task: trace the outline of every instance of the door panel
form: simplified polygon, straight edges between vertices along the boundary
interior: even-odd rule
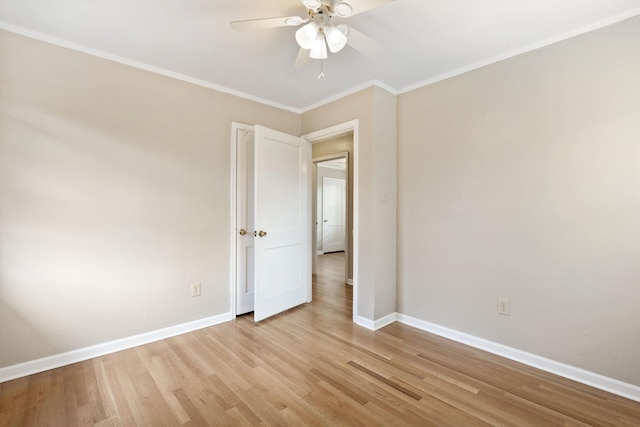
[[[254,320],[258,321],[303,303],[311,300],[310,241],[311,232],[310,221],[310,173],[311,155],[310,144],[303,139],[256,125],[255,130],[255,169],[254,184],[255,198],[254,213],[256,230],[267,234],[255,238],[255,273]]]
[[[323,177],[322,186],[322,214],[323,226],[322,251],[325,253],[345,250],[345,236],[346,190],[346,180],[341,178]]]

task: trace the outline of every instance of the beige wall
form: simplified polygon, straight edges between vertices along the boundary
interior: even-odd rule
[[[232,121],[264,125],[293,134],[300,134],[299,115],[9,33],[0,31],[0,332],[0,367],[229,312],[230,218],[230,130]],[[190,296],[191,283],[202,283],[202,297],[194,298]]]
[[[317,158],[343,152],[348,153],[348,173],[347,180],[348,184],[347,195],[347,252],[348,257],[346,261],[347,278],[353,279],[353,232],[352,234],[353,226],[353,162],[354,158],[353,145],[353,135],[349,134],[325,141],[321,141],[313,144],[312,149],[312,154],[313,158]]]
[[[640,386],[640,18],[635,18],[401,95],[398,100],[398,312],[422,319]],[[496,314],[496,297],[511,298],[511,317]]]
[[[397,168],[397,113],[396,96],[378,87],[374,87],[374,144],[375,148],[374,159],[374,204],[371,213],[374,217],[374,227],[371,231],[375,245],[374,266],[376,294],[374,319],[378,320],[396,311],[396,287],[397,273],[396,266],[397,248],[396,190]]]

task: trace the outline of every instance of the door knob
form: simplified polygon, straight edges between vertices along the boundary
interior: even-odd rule
[[[240,235],[243,236],[247,234],[247,230],[244,229],[240,229],[239,232]]]
[[[267,236],[267,232],[262,230],[260,230],[258,234],[260,236],[258,237],[263,237]]]

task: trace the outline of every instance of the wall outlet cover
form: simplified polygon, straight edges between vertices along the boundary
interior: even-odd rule
[[[498,314],[506,315],[509,316],[510,314],[510,300],[506,298],[498,298],[497,301],[497,310]]]

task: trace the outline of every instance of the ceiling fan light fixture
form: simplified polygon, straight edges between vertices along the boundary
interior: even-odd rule
[[[325,41],[324,33],[318,33],[316,38],[311,47],[310,57],[314,59],[327,59],[327,45]]]
[[[345,1],[339,1],[334,5],[333,10],[336,15],[342,18],[345,18],[351,16],[353,12],[353,9],[351,5]]]
[[[309,23],[297,30],[295,36],[297,42],[300,47],[304,49],[311,49],[314,44],[316,40],[318,35],[322,36],[322,34],[319,34],[319,28],[317,24],[313,22],[309,22]]]
[[[325,38],[330,51],[333,53],[339,52],[345,46],[347,42],[347,38],[344,33],[334,26],[330,25],[324,29]]]
[[[306,8],[315,10],[319,8],[322,5],[321,0],[302,0],[302,2]]]

